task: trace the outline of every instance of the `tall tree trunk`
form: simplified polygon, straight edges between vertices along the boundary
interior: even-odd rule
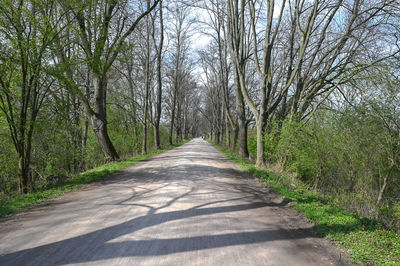
[[[265,133],[264,128],[265,128],[263,119],[259,119],[256,124],[257,138],[257,142],[256,140],[257,145],[256,164],[257,167],[260,167],[264,165],[264,146],[265,142],[264,137]]]
[[[95,114],[91,116],[91,120],[93,129],[96,136],[99,144],[105,157],[110,160],[115,160],[119,159],[119,156],[108,135],[107,122],[104,117],[97,115],[99,114]]]
[[[177,92],[177,88],[175,88],[174,93],[173,104],[171,114],[170,130],[169,137],[169,144],[172,145],[173,145],[173,134],[174,124],[175,116],[176,102]]]
[[[145,66],[145,96],[143,124],[143,131],[142,150],[142,154],[146,154],[147,153],[147,149],[148,127],[149,109],[150,87],[150,33],[149,16],[147,16],[146,19],[146,45]],[[150,5],[150,0],[147,0],[147,7],[151,6]]]
[[[33,131],[37,113],[32,110],[31,123],[28,127],[28,132],[25,131],[26,122],[24,126],[20,128],[20,140],[17,142],[18,146],[17,150],[19,158],[19,166],[18,164],[19,172],[19,187],[20,193],[24,194],[28,193],[28,188],[32,185],[29,178],[30,174],[31,150],[32,152],[32,141]]]
[[[240,88],[240,84],[238,74],[236,70],[236,68],[234,72],[235,74],[235,78],[236,100],[236,108],[238,119],[239,141],[239,156],[248,158],[249,154],[247,144],[247,128],[246,117],[244,99]]]
[[[24,152],[23,152],[19,154],[19,162],[18,166],[19,172],[19,189],[20,193],[24,194],[28,193],[28,188],[29,184],[28,179],[29,181],[29,167],[27,167],[27,165],[25,156]]]
[[[95,112],[91,114],[90,118],[94,132],[97,138],[99,144],[106,159],[111,160],[115,160],[119,159],[119,155],[114,147],[108,134],[107,124],[106,109],[106,100],[107,78],[103,76],[99,75],[95,75]]]
[[[160,135],[159,125],[159,121],[160,120],[156,121],[155,120],[153,128],[154,132],[154,146],[156,149],[160,149],[161,148]]]
[[[241,119],[238,120],[239,136],[239,156],[248,158],[249,154],[247,144],[247,124],[245,120]]]
[[[82,153],[84,157],[86,153],[86,151],[88,135],[89,122],[87,118],[86,118],[84,122],[84,126],[82,142]],[[85,160],[82,160],[82,164],[83,162]],[[82,165],[83,167],[83,164]]]
[[[80,114],[79,111],[80,103],[79,99],[73,97],[72,101],[73,103],[73,143],[74,147],[73,154],[73,172],[75,173],[79,172],[81,166],[82,156],[83,155],[82,150],[82,146],[81,146],[83,135],[82,137],[82,132],[80,124],[81,120]]]
[[[82,144],[81,142],[82,148],[82,153],[81,168],[84,169],[85,167],[85,160],[83,160],[86,154],[87,141],[88,137],[89,123],[89,117],[86,113],[85,118],[83,131]],[[90,94],[91,78],[90,71],[88,68],[86,78],[85,92],[85,96],[88,102],[90,101]]]
[[[148,105],[147,107],[148,100],[146,95],[146,101],[144,109],[143,127],[143,131],[142,146],[142,154],[146,154],[147,152],[147,142],[148,128],[147,124],[148,116]]]
[[[228,117],[228,116],[226,113],[225,120],[225,127],[226,135],[225,133],[226,141],[226,145],[229,149],[231,145],[230,136],[230,123]],[[228,110],[227,111],[228,113]]]
[[[247,138],[247,128],[245,106],[240,79],[244,78],[246,61],[247,56],[244,54],[245,50],[244,48],[245,30],[244,13],[245,1],[240,1],[240,9],[239,6],[239,1],[230,0],[227,5],[228,23],[228,32],[232,65],[233,65],[234,78],[236,94],[236,108],[238,120],[239,136],[239,156],[244,157],[248,157]]]
[[[237,122],[236,121],[236,126],[234,128],[234,137],[232,145],[232,150],[235,150],[236,145],[237,145],[239,133],[239,127]]]
[[[160,29],[160,39],[159,44],[157,50],[157,79],[158,83],[157,92],[157,96],[156,111],[154,123],[154,144],[156,149],[160,149],[161,145],[160,138],[160,134],[159,130],[161,114],[162,110],[162,75],[161,71],[162,59],[162,53],[164,38],[163,12],[162,7],[162,0],[159,5],[159,9]]]
[[[181,110],[181,104],[180,100],[181,98],[179,96],[179,101],[177,101],[177,110],[176,119],[177,117],[176,126],[176,136],[177,142],[179,142],[181,141],[182,133],[182,127]]]

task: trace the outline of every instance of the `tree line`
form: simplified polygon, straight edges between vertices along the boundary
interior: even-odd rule
[[[26,193],[47,187],[54,181],[61,181],[71,175],[111,160],[116,160],[155,149],[197,135],[200,127],[199,102],[200,89],[197,84],[191,57],[192,50],[190,37],[193,21],[188,9],[176,1],[147,0],[141,1],[102,0],[84,1],[42,0],[5,0],[0,2],[0,190],[1,200],[6,200],[17,193]]]
[[[363,216],[380,219],[390,226],[400,226],[400,107],[399,103],[400,89],[399,55],[400,25],[399,1],[393,0],[370,1],[366,0],[285,0],[281,1],[241,0],[209,0],[197,5],[203,8],[206,15],[203,21],[211,40],[209,46],[200,53],[201,64],[205,74],[202,78],[206,98],[205,109],[208,132],[213,141],[225,145],[243,157],[249,157],[259,167],[266,166],[285,171],[329,196],[333,196],[339,203]]]

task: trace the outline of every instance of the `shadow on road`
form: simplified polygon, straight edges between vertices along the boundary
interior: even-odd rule
[[[117,202],[111,200],[103,204],[114,205],[127,205],[138,206],[147,208],[147,213],[122,223],[78,236],[60,241],[15,252],[0,256],[0,265],[22,265],[43,262],[51,264],[82,263],[121,257],[136,256],[156,256],[191,251],[280,240],[297,239],[316,236],[311,232],[315,229],[280,229],[244,231],[206,235],[196,235],[185,237],[145,239],[134,239],[133,233],[143,229],[173,221],[191,218],[215,219],[219,214],[228,213],[234,213],[238,216],[243,215],[240,211],[245,211],[267,207],[280,207],[286,205],[287,201],[275,203],[267,198],[264,188],[258,188],[243,182],[231,182],[230,178],[244,177],[243,172],[229,168],[186,163],[182,165],[161,166],[156,168],[143,166],[139,168],[134,168],[119,172],[100,182],[101,185],[130,186],[132,190],[131,196]],[[153,206],[149,204],[141,204],[137,201],[146,197],[152,197],[159,191],[167,188],[172,184],[179,184],[184,192],[169,199],[161,206]],[[200,203],[193,207],[175,211],[167,210],[171,205],[180,200],[190,201],[204,193],[218,193],[220,192],[228,193],[230,197]],[[196,147],[197,152],[204,152],[200,156],[194,157],[205,161],[210,160],[207,155],[208,150],[201,149]],[[150,160],[178,160],[175,156],[165,155]],[[160,184],[155,189],[146,189],[146,184]],[[123,236],[128,237],[118,242],[112,241]],[[184,157],[178,159],[193,159]],[[36,262],[30,260],[37,258]],[[184,184],[180,181],[185,180]]]
[[[9,265],[20,265],[29,264],[29,261],[23,261],[27,258],[46,258],[46,264],[61,263],[46,257],[50,254],[57,252],[57,259],[62,258],[62,263],[79,263],[128,256],[153,256],[170,254],[180,252],[191,251],[229,246],[255,243],[287,239],[296,239],[310,236],[310,234],[300,230],[266,230],[251,232],[244,232],[180,238],[123,241],[125,242],[107,243],[118,237],[149,227],[175,220],[198,216],[203,216],[227,212],[236,212],[264,207],[274,205],[278,206],[281,204],[275,204],[259,202],[248,204],[218,207],[202,208],[192,208],[182,211],[176,211],[161,213],[154,213],[151,211],[148,215],[136,218],[126,222],[110,227],[76,237],[49,244],[4,255],[0,257],[0,264]],[[159,246],[164,247],[161,249],[151,249],[155,246]],[[85,251],[81,252],[82,247],[87,247]]]

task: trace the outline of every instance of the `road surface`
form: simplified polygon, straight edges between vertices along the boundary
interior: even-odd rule
[[[196,139],[184,145],[114,174],[103,180],[87,186],[25,212],[10,217],[0,223],[0,265],[205,265],[341,265],[345,263],[336,249],[315,235],[311,224],[306,223],[302,217],[287,207],[288,202],[279,197],[259,181],[249,176],[208,143],[200,139]]]

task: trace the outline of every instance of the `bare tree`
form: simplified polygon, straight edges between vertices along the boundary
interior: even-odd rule
[[[245,88],[241,89],[244,85],[246,64],[248,57],[248,43],[246,39],[245,14],[245,1],[229,0],[227,6],[228,19],[227,24],[231,61],[233,66],[235,90],[236,94],[236,108],[238,120],[239,140],[239,156],[246,157],[249,155],[247,145],[247,126],[245,104],[243,94]]]
[[[232,144],[230,135],[231,129],[236,133],[238,129],[235,120],[235,116],[232,112],[231,108],[230,97],[231,93],[229,83],[230,69],[228,61],[229,60],[227,32],[226,27],[227,27],[226,4],[224,1],[216,0],[211,1],[205,1],[203,8],[207,13],[209,22],[203,21],[202,23],[208,26],[213,31],[204,33],[212,37],[212,41],[214,46],[218,47],[217,53],[219,61],[217,62],[219,75],[219,87],[220,85],[223,93],[224,118],[225,128],[225,141],[227,146],[235,145],[237,140],[237,134],[235,134]]]
[[[154,144],[156,149],[159,149],[161,145],[160,138],[160,122],[162,110],[162,89],[163,85],[162,80],[162,59],[164,40],[164,28],[163,9],[162,2],[160,2],[159,7],[159,31],[160,33],[158,46],[156,43],[156,39],[154,35],[155,30],[153,29],[153,40],[156,51],[157,57],[157,87],[155,112],[154,123]],[[155,23],[153,21],[153,27]]]
[[[183,88],[185,78],[191,70],[190,67],[185,69],[188,58],[190,33],[193,22],[189,16],[190,9],[186,6],[176,6],[175,10],[172,11],[173,20],[172,21],[171,38],[173,39],[172,56],[172,61],[173,67],[172,74],[171,109],[169,143],[173,145],[173,130],[175,126],[176,128],[178,140],[181,133],[181,123],[180,119],[181,111],[181,102],[184,86]]]
[[[395,51],[384,52],[379,56],[367,56],[371,51],[364,47],[376,43],[377,34],[387,20],[386,9],[394,5],[394,1],[367,2],[357,1],[345,3],[341,0],[328,2],[318,1],[311,3],[300,0],[292,2],[283,1],[278,4],[274,1],[230,1],[228,6],[230,23],[229,24],[230,34],[236,42],[232,42],[232,62],[235,66],[235,73],[243,96],[256,122],[257,136],[257,165],[261,166],[264,162],[264,135],[267,123],[275,115],[282,117],[299,113],[298,117],[303,117],[314,101],[319,98],[323,101],[330,93],[357,73],[379,61],[394,55]],[[246,83],[246,70],[242,53],[250,45],[253,51],[249,55],[257,71],[259,87],[258,93],[252,95]],[[251,42],[244,45],[246,36],[250,36]],[[336,26],[336,20],[341,20],[340,27]],[[280,9],[275,14],[275,5]],[[247,21],[250,27],[245,27]],[[287,38],[284,33],[290,34]]]

